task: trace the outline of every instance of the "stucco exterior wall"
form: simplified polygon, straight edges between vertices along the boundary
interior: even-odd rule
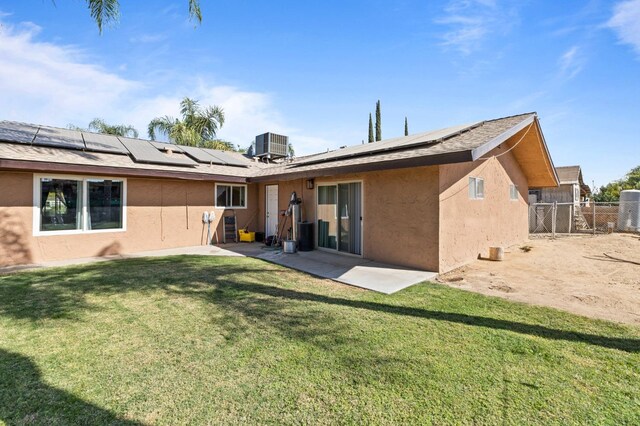
[[[98,233],[81,233],[69,235],[55,235],[33,236],[33,173],[0,172],[0,266],[65,259],[128,253],[150,250],[205,244],[207,232],[201,219],[204,211],[215,210],[219,237],[222,241],[222,226],[221,219],[224,209],[214,209],[214,182],[142,179],[127,178],[127,231]],[[249,185],[247,189],[248,209],[236,209],[239,226],[243,226],[251,217],[257,204],[257,185]]]
[[[265,184],[279,184],[279,210],[287,209],[292,190],[303,196],[302,219],[314,222],[315,243],[317,247],[316,194],[318,185],[344,182],[361,181],[363,194],[363,247],[362,254],[364,258],[387,263],[428,270],[436,270],[438,266],[438,166],[339,175],[314,179],[314,190],[306,190],[306,179],[260,184],[258,202],[263,209],[259,222],[260,230],[264,229]]]
[[[456,164],[442,165],[439,172],[440,182],[440,232],[439,247],[440,251],[439,272],[445,272],[468,263],[481,256],[488,256],[489,246],[502,246],[507,247],[528,240],[528,190],[527,181],[520,167],[510,152],[497,158],[491,156],[504,152],[505,148],[498,148],[485,156],[491,159]],[[480,177],[484,179],[484,199],[470,199],[468,189],[469,177]],[[517,185],[519,194],[517,202],[510,200],[510,183]]]
[[[306,189],[306,179],[297,179],[288,181],[277,181],[259,184],[258,195],[258,200],[257,204],[259,209],[256,222],[258,230],[264,232],[265,228],[266,212],[265,185],[278,185],[278,211],[286,210],[289,204],[292,192],[296,191],[297,197],[302,198],[301,213],[301,220],[306,221],[315,222],[315,205],[316,197],[315,188],[311,190]],[[278,229],[280,229],[282,222],[283,218],[280,216]],[[287,224],[287,228],[291,225]]]

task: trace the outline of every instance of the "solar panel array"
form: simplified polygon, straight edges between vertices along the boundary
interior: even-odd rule
[[[111,153],[122,154],[129,154],[127,150],[117,137],[102,134],[90,133],[82,133],[87,151],[91,151]]]
[[[121,137],[113,135],[100,134],[88,132],[7,121],[0,121],[0,141],[29,145],[126,155],[130,155],[135,162],[166,165],[194,167],[199,163],[248,167],[250,161],[239,155],[235,155],[224,151],[176,145],[176,144]]]
[[[384,152],[385,151],[404,149],[415,146],[436,143],[446,138],[478,126],[483,122],[477,122],[418,134],[394,138],[376,142],[352,146],[320,154],[298,159],[295,165],[305,165],[327,161]]]
[[[154,141],[150,141],[150,143],[158,149],[163,151],[184,152],[179,145],[173,143],[165,142]]]
[[[149,141],[132,139],[123,137],[118,138],[131,154],[135,161],[146,163],[185,166],[195,166],[198,164],[182,154],[169,155],[165,154],[160,151]]]
[[[0,140],[17,143],[26,144],[31,144],[37,134],[39,127],[37,126],[7,121],[0,122]]]
[[[40,127],[32,143],[33,145],[42,146],[47,146],[59,148],[76,149],[85,149],[85,144],[81,132],[64,129],[45,127]]]
[[[202,148],[186,146],[181,146],[181,148],[184,152],[199,163],[238,166],[248,166],[248,160],[244,162],[232,154],[224,151]]]
[[[223,161],[225,165],[237,166],[248,167],[249,160],[245,159],[242,157],[231,153],[227,151],[217,150],[203,148],[201,149],[210,155],[218,158]]]

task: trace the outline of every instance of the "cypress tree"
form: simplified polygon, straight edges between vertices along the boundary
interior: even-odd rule
[[[376,104],[376,114],[375,135],[375,140],[377,141],[382,141],[381,122],[381,121],[380,100],[378,100]]]
[[[374,136],[373,129],[372,116],[370,112],[369,114],[369,121],[368,138],[368,142],[370,143],[374,142]]]
[[[407,117],[405,117],[404,130],[404,135],[407,136],[409,135],[408,128],[408,124]]]

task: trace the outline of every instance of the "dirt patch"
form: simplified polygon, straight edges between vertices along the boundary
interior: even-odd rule
[[[485,294],[528,303],[553,307],[590,317],[640,325],[640,239],[637,235],[623,234],[611,234],[595,236],[568,236],[555,239],[535,238],[523,245],[511,247],[505,254],[505,260],[501,262],[480,260],[438,277],[441,282],[451,286]]]

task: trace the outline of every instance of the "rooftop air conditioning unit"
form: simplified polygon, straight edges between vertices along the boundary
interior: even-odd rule
[[[288,136],[280,135],[268,132],[267,133],[256,136],[255,141],[255,156],[260,157],[264,157],[272,159],[287,157],[288,153]]]

